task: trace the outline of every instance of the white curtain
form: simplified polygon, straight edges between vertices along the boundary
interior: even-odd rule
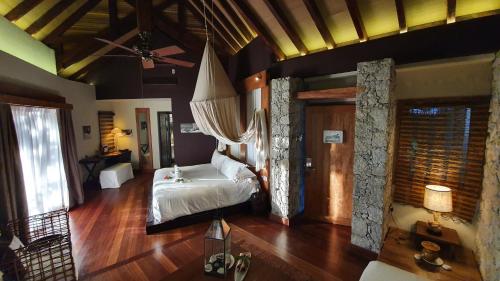
[[[68,206],[68,193],[66,177],[62,157],[59,129],[56,109],[18,106],[12,106],[12,113],[16,129],[16,133],[18,137],[26,196],[28,203],[29,215],[33,215],[47,212]]]

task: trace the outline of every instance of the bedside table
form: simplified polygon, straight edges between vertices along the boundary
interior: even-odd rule
[[[453,229],[447,228],[442,226],[442,235],[438,236],[431,234],[427,231],[427,223],[422,221],[417,221],[415,225],[415,245],[418,250],[421,250],[421,245],[419,244],[423,241],[429,241],[433,242],[437,244],[441,247],[441,252],[444,257],[450,258],[454,258],[454,253],[457,248],[461,247],[461,243],[457,232]]]
[[[395,228],[390,228],[387,234],[380,253],[378,257],[378,260],[388,264],[416,274],[429,280],[452,281],[482,281],[481,276],[472,251],[461,247],[455,248],[455,256],[453,259],[443,258],[445,264],[452,265],[452,271],[447,271],[441,268],[437,268],[433,271],[429,271],[414,259],[414,254],[419,252],[415,247],[415,234]]]

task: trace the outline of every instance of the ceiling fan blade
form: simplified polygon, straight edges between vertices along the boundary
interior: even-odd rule
[[[134,50],[125,46],[121,45],[109,40],[95,37],[96,40],[106,43],[115,47],[117,47],[127,51],[131,52],[135,54],[137,54],[138,53]]]
[[[102,57],[117,57],[132,58],[138,58],[138,56],[130,55],[102,55]]]
[[[154,61],[151,59],[142,59],[142,65],[144,69],[153,69],[155,66]]]
[[[185,53],[185,51],[177,46],[175,45],[171,46],[169,46],[153,50],[152,51],[154,54],[160,57],[172,55]]]
[[[195,63],[187,61],[180,60],[171,58],[156,58],[156,60],[162,62],[170,64],[172,64],[184,67],[190,68],[194,66],[195,64]]]

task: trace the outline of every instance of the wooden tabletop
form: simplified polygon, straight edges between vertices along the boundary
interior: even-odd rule
[[[414,254],[418,252],[414,247],[414,235],[406,231],[395,228],[390,228],[387,235],[380,253],[378,260],[416,274],[429,280],[452,281],[482,281],[481,276],[472,251],[461,247],[456,249],[455,257],[453,260],[443,259],[445,263],[452,266],[452,271],[447,271],[441,268],[436,268],[432,272],[427,267],[421,264],[414,259]]]
[[[439,236],[431,234],[427,232],[427,223],[422,221],[416,221],[416,235],[427,240],[440,244],[447,244],[455,246],[460,246],[461,244],[460,239],[456,231],[456,230],[444,227],[441,227],[442,234]]]

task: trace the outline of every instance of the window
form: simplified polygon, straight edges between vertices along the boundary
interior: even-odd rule
[[[453,215],[466,220],[472,220],[481,191],[485,144],[487,132],[489,97],[468,98],[411,100],[402,100],[398,105],[398,136],[397,159],[395,166],[395,187],[394,200],[401,203],[410,204],[417,207],[422,207],[425,184],[432,184],[444,185],[451,188],[453,192]]]
[[[98,113],[98,117],[100,137],[100,145],[101,151],[103,147],[108,147],[109,151],[113,151],[115,145],[114,140],[114,136],[115,135],[111,134],[111,130],[113,130],[114,126],[114,113],[110,111],[99,111]]]
[[[66,207],[68,207],[68,193],[66,177],[62,156],[60,137],[57,114],[56,109],[41,108],[35,107],[12,106],[12,113],[16,130],[20,151],[20,155],[28,207],[29,215],[34,215],[43,213]]]

